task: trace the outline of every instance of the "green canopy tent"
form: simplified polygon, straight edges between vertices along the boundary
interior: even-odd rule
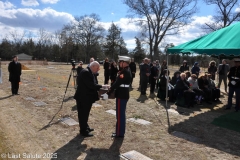
[[[221,57],[228,59],[232,59],[240,56],[240,26],[240,22],[231,25],[227,27],[220,29],[202,37],[196,39],[179,45],[174,47],[170,48],[167,49],[167,67],[168,65],[168,54],[177,54],[181,53],[186,54],[194,53],[199,54],[204,54],[212,56],[221,59]],[[167,99],[168,91],[168,85],[167,83],[166,92],[166,99]],[[167,100],[166,101],[166,108],[167,106]]]
[[[240,39],[239,41],[240,33],[240,22],[234,24],[211,33],[202,37],[196,39],[171,48],[168,48],[167,52],[168,54],[181,53],[193,53],[210,55],[215,56],[221,56],[223,55],[227,57],[228,56],[240,56]]]

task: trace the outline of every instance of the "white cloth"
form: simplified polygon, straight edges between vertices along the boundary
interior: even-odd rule
[[[193,78],[191,77],[189,77],[187,81],[189,82],[193,90],[194,89],[199,89],[197,78],[196,80],[191,79]]]
[[[108,99],[108,94],[105,93],[101,95],[103,98],[101,98],[105,100]]]

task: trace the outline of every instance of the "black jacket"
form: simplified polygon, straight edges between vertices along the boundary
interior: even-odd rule
[[[116,98],[125,99],[129,99],[129,87],[120,87],[120,85],[130,85],[131,79],[131,75],[130,68],[128,67],[126,67],[120,71],[118,76],[117,77],[116,81],[114,82],[110,89],[108,93],[109,94],[113,92],[115,89],[115,96]]]
[[[135,62],[131,62],[129,65],[130,71],[131,69],[132,77],[134,78],[135,77],[136,69],[136,63]],[[132,73],[133,72],[135,73]]]
[[[94,103],[95,101],[99,100],[98,93],[97,91],[101,88],[102,88],[102,85],[98,85],[93,74],[92,73],[91,69],[88,67],[81,71],[79,77],[78,75],[78,80],[77,84],[78,84],[76,92],[74,96],[74,99],[78,100],[76,101],[87,102]]]
[[[228,75],[229,82],[228,86],[236,88],[240,88],[240,71],[240,67],[238,67],[234,66],[236,67],[232,67],[231,66],[230,71]],[[231,82],[231,81],[235,81],[236,83],[234,86]],[[236,76],[237,78],[235,78]],[[239,79],[237,79],[238,77]]]
[[[160,87],[159,85],[160,90],[165,91],[166,90],[167,80],[165,76],[166,75],[162,75],[160,79]],[[172,80],[170,78],[169,76],[169,80]],[[170,82],[169,81],[169,83],[170,83]]]
[[[113,67],[115,66],[112,64],[111,65],[111,70],[110,75],[110,79],[115,81],[117,76],[118,71],[119,71],[117,67]]]
[[[190,84],[187,80],[183,80],[180,78],[179,78],[176,84],[175,89],[175,94],[176,98],[178,96],[182,97],[180,96],[183,96],[184,91],[188,90],[190,88]]]
[[[174,74],[174,76],[172,78],[171,83],[173,86],[177,84],[175,83],[179,80],[177,79],[180,79],[180,76],[179,77],[175,76],[178,74],[180,75],[181,73],[180,71],[176,71]]]
[[[21,63],[17,62],[17,64],[13,61],[11,62],[10,62],[8,67],[9,75],[9,81],[12,82],[20,82],[21,70]]]
[[[186,63],[186,65],[181,65],[179,71],[182,73],[186,71],[189,71],[189,67]]]
[[[154,79],[152,78],[157,77],[158,79],[158,72],[159,72],[157,67],[156,66],[152,66],[151,69],[151,78]]]

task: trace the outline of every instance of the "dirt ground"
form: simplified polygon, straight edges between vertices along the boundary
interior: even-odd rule
[[[226,102],[226,96],[222,94],[220,103],[213,103],[212,105],[196,106],[190,109],[178,107],[171,103],[166,106],[166,102],[160,100],[154,95],[149,95],[149,87],[146,96],[141,96],[138,90],[139,78],[138,73],[134,81],[133,90],[131,90],[126,113],[127,118],[140,118],[151,122],[151,125],[140,125],[127,120],[125,139],[111,139],[111,133],[115,131],[116,117],[104,111],[115,109],[115,100],[111,99],[96,102],[103,107],[93,107],[89,119],[89,125],[96,130],[93,133],[95,137],[84,138],[78,135],[79,131],[79,126],[67,126],[60,121],[60,118],[69,116],[78,122],[75,100],[72,97],[75,91],[72,85],[72,77],[66,92],[66,87],[71,70],[71,65],[57,65],[51,64],[47,65],[26,65],[31,71],[22,71],[20,88],[18,96],[11,96],[10,82],[8,82],[8,78],[7,65],[2,65],[3,77],[3,82],[0,86],[0,147],[1,159],[43,159],[74,160],[78,159],[95,160],[115,160],[120,159],[119,154],[134,150],[152,159],[157,160],[235,160],[240,159],[240,133],[212,125],[213,119],[223,114],[234,111],[224,111],[223,106]],[[194,138],[179,138],[173,134],[175,131],[182,132]],[[103,84],[103,68],[101,65],[100,75],[98,78],[99,84]],[[32,103],[37,101],[41,101],[48,104],[39,108]],[[27,97],[31,97],[36,100],[26,100]],[[171,69],[173,74],[174,68]],[[51,125],[47,124],[51,121]],[[176,111],[176,113],[170,111]]]

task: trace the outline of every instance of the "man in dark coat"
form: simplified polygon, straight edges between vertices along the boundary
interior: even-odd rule
[[[106,58],[104,64],[104,75],[105,79],[104,80],[104,84],[108,84],[108,83],[110,76],[110,68],[111,70],[110,65],[108,58]]]
[[[18,91],[19,89],[19,85],[21,73],[21,65],[18,61],[18,57],[17,56],[13,56],[13,58],[12,62],[10,62],[8,67],[9,75],[9,80],[11,83],[12,96],[13,95],[19,95]]]
[[[131,81],[131,72],[129,66],[130,58],[125,56],[119,56],[119,65],[121,69],[116,80],[112,86],[110,88],[107,94],[110,95],[115,89],[116,105],[116,120],[117,118],[116,127],[116,133],[114,133],[113,132],[112,137],[119,138],[123,138],[125,133],[126,119],[126,108],[129,97],[129,88]]]
[[[130,87],[132,87],[133,78],[135,78],[136,68],[136,63],[134,61],[134,57],[133,59],[132,57],[131,62],[129,65],[131,71],[132,77]]]
[[[141,76],[140,74],[141,89],[141,95],[146,95],[147,86],[149,79],[149,77],[151,73],[151,69],[149,65],[148,64],[148,58],[146,58],[144,59],[144,63],[141,67],[140,70]]]
[[[236,102],[235,109],[237,113],[240,109],[240,97],[239,99],[240,95],[240,58],[237,58],[233,61],[235,62],[235,66],[231,67],[230,70],[229,74],[228,75],[229,84],[228,85],[229,87],[228,102],[226,109],[230,109],[232,106],[232,100],[234,92],[235,92],[236,96],[235,95],[236,99]]]
[[[88,137],[93,136],[90,132],[94,130],[90,128],[87,122],[88,122],[88,119],[92,104],[96,101],[99,100],[98,93],[97,91],[101,88],[102,88],[102,85],[98,85],[94,76],[100,69],[100,66],[98,62],[94,61],[93,61],[89,66],[81,71],[79,76],[78,77],[78,85],[74,98],[75,99],[77,103],[78,115],[80,130],[80,134],[83,136]]]
[[[228,73],[230,70],[230,68],[228,64],[227,64],[225,59],[223,59],[222,62],[222,64],[219,64],[217,73],[219,74],[219,80],[218,87],[219,89],[223,80],[224,83],[225,91],[227,94],[227,83]]]

